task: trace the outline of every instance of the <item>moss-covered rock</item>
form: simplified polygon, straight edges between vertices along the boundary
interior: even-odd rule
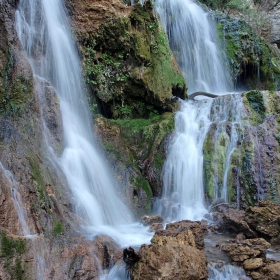
[[[279,100],[280,96],[279,92],[253,90],[242,94],[242,105],[239,109],[241,114],[240,120],[234,124],[229,119],[225,122],[218,123],[214,122],[210,127],[204,143],[203,151],[204,153],[204,181],[206,197],[210,203],[220,198],[225,198],[221,195],[224,182],[226,155],[228,151],[232,126],[235,125],[237,135],[235,136],[237,140],[234,151],[231,152],[226,184],[227,190],[227,201],[235,206],[243,208],[258,204],[260,200],[268,200],[276,202],[280,202],[280,176],[278,171],[280,166],[279,147],[279,129],[280,113]],[[229,102],[229,96],[218,97]]]
[[[259,89],[276,90],[280,88],[280,64],[279,58],[274,53],[271,47],[258,36],[254,32],[251,26],[242,20],[233,18],[220,13],[216,13],[215,17],[217,21],[218,33],[221,39],[221,44],[225,47],[227,56],[228,56],[229,66],[237,88],[252,89]]]
[[[81,45],[81,49],[85,58],[86,74],[86,79],[91,91],[90,97],[93,111],[96,107],[96,101],[102,114],[107,117],[112,118],[148,118],[152,110],[158,113],[174,110],[171,100],[174,95],[182,98],[186,98],[186,87],[184,79],[181,74],[178,66],[168,45],[168,40],[159,20],[154,14],[151,2],[147,1],[143,7],[139,4],[134,5],[130,12],[127,16],[121,17],[117,15],[108,19],[100,25],[97,33],[89,38],[83,38]]]
[[[136,213],[140,216],[148,213],[151,209],[152,197],[160,195],[162,187],[161,176],[162,169],[166,156],[166,151],[169,134],[174,130],[174,114],[170,113],[155,116],[149,119],[126,119],[110,120],[103,118],[96,119],[96,131],[102,140],[103,146],[107,153],[109,159],[117,174],[121,184],[126,186],[125,196],[129,201],[133,201],[132,207],[136,206]]]

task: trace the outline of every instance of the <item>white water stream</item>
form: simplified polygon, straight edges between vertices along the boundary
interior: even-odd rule
[[[18,183],[14,177],[14,176],[9,170],[5,169],[1,162],[0,163],[0,168],[5,176],[7,181],[10,188],[12,200],[13,200],[14,207],[18,215],[18,218],[20,222],[22,232],[20,234],[27,237],[31,236],[27,221],[27,217],[26,210],[23,204],[20,192],[19,191],[19,187]]]
[[[199,91],[209,92],[219,94],[224,94],[230,90],[230,76],[225,66],[226,65],[224,57],[218,47],[218,41],[216,29],[216,24],[210,20],[208,15],[198,4],[191,0],[174,0],[170,1],[162,0],[156,0],[156,9],[160,16],[161,21],[168,35],[170,46],[187,82],[188,94]]]
[[[164,217],[173,220],[181,220],[185,219],[194,220],[200,220],[207,212],[204,203],[203,176],[203,154],[202,149],[204,140],[210,124],[209,116],[212,100],[207,100],[199,102],[181,102],[181,109],[177,113],[175,117],[175,136],[169,151],[168,156],[164,165],[163,176],[164,185],[163,188],[163,197],[159,203],[158,210]]]
[[[59,96],[63,124],[64,142],[64,149],[61,157],[54,158],[60,165],[66,177],[76,203],[76,213],[86,221],[85,229],[90,235],[101,234],[108,234],[125,247],[127,244],[140,245],[144,241],[149,240],[150,236],[145,228],[136,223],[132,224],[133,220],[129,210],[119,198],[118,189],[104,160],[94,143],[93,134],[93,126],[91,122],[82,80],[81,67],[71,34],[69,25],[62,2],[58,0],[21,0],[16,14],[17,32],[32,67],[35,75],[49,81]]]
[[[212,113],[213,109],[225,111],[229,108],[223,104],[214,104],[212,100],[204,101],[194,101],[181,102],[181,109],[175,116],[175,135],[170,147],[166,162],[164,166],[163,175],[164,186],[162,200],[157,203],[158,211],[171,220],[179,220],[183,219],[200,220],[207,211],[204,202],[203,163],[203,144],[211,122],[223,122],[228,121],[223,119],[213,119]],[[198,91],[210,92],[219,95],[229,94],[230,86],[230,76],[226,66],[226,62],[218,46],[218,41],[216,33],[216,26],[208,17],[206,12],[192,0],[175,0],[171,1],[157,0],[156,7],[164,27],[169,37],[170,46],[173,51],[186,80],[189,94]],[[234,150],[236,142],[234,131],[227,152],[227,166],[229,166],[231,154]],[[227,197],[226,183],[228,169],[224,174],[225,188],[221,196]]]

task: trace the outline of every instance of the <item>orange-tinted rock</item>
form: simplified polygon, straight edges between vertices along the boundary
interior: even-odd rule
[[[243,265],[245,270],[254,270],[263,266],[264,265],[263,260],[262,258],[252,258],[254,259],[249,259],[244,261]]]
[[[130,271],[131,279],[134,280],[155,280],[182,279],[197,280],[208,279],[207,264],[205,254],[197,248],[196,239],[199,236],[195,236],[199,231],[200,223],[199,223],[185,221],[168,225],[168,229],[157,231],[151,241],[152,245],[142,245],[139,252],[141,258],[139,262],[131,266]],[[200,229],[202,233],[204,229]],[[197,243],[201,246],[201,242]]]
[[[193,234],[195,239],[196,247],[201,250],[204,248],[204,235],[207,229],[207,226],[200,222],[196,222],[185,220],[183,221],[177,222],[169,224],[166,226],[166,230],[169,230],[173,232],[173,234],[179,233],[183,231],[190,230],[191,230]],[[161,233],[157,233],[155,234],[159,234]]]

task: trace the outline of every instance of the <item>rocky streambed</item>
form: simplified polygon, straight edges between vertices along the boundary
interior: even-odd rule
[[[159,216],[147,217],[143,219],[146,225],[151,225],[151,229],[157,229],[149,245],[143,244],[139,250],[123,260],[127,263],[132,280],[145,279],[229,279],[259,279],[275,280],[280,278],[280,262],[277,256],[279,245],[280,205],[272,202],[261,201],[259,206],[250,207],[245,211],[237,210],[224,205],[216,206],[217,211],[209,215],[209,219],[199,222],[185,220],[168,224],[162,230]]]

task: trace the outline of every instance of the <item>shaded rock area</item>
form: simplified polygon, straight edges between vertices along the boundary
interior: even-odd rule
[[[279,204],[273,202],[265,201],[260,201],[259,205],[257,206],[248,207],[245,211],[224,207],[219,207],[218,210],[220,212],[214,212],[212,216],[214,221],[212,228],[215,231],[221,231],[230,233],[243,234],[247,238],[251,238],[262,237],[274,244],[279,244],[280,206]]]
[[[254,259],[258,257],[265,257],[266,250],[270,247],[271,244],[266,241],[262,238],[257,238],[253,239],[248,239],[237,242],[239,243],[234,243],[230,245],[221,245],[220,248],[227,253],[230,258],[234,261],[238,262],[242,262],[249,259]]]
[[[167,229],[157,231],[151,241],[151,245],[142,245],[139,251],[140,260],[136,263],[130,266],[130,274],[132,280],[143,279],[151,280],[160,279],[208,279],[207,265],[205,255],[201,250],[203,247],[203,237],[204,227],[198,222],[183,221],[167,225]]]
[[[265,236],[266,238],[271,240],[272,243],[279,244],[280,242],[280,234],[279,230],[280,226],[280,205],[272,202],[266,201],[260,201],[258,207],[249,207],[246,211],[245,220],[250,227],[261,236]]]
[[[267,43],[255,33],[251,25],[241,19],[236,18],[232,18],[228,16],[217,14],[216,17],[218,24],[219,34],[222,40],[229,62],[231,72],[234,79],[234,84],[236,88],[246,90],[252,89],[267,90],[279,90],[280,82],[280,67],[279,52],[274,47]]]
[[[162,216],[159,215],[149,216],[146,215],[141,218],[141,222],[145,225],[151,225],[155,223],[162,223],[163,221],[163,220]]]

